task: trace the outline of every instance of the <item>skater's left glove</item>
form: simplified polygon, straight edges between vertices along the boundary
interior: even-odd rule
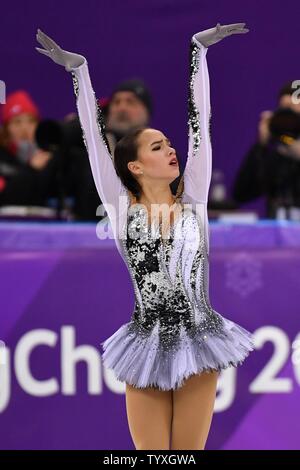
[[[230,36],[234,34],[242,34],[246,33],[250,30],[244,27],[246,23],[238,23],[220,26],[219,22],[215,27],[195,33],[193,37],[203,45],[207,47],[220,41],[226,37]]]

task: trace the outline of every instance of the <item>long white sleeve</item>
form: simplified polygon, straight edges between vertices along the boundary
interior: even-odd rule
[[[210,119],[211,115],[210,98],[210,87],[208,70],[206,58],[207,48],[203,46],[193,35],[190,46],[190,75],[188,108],[189,116],[188,122],[189,128],[189,138],[188,155],[186,165],[183,176],[184,187],[183,191],[182,202],[189,202],[197,205],[198,210],[203,226],[207,250],[209,253],[209,230],[207,210],[208,195],[211,178],[212,166],[212,151],[210,135]]]
[[[84,63],[76,68],[72,68],[72,75],[78,113],[84,140],[87,150],[93,177],[98,193],[110,220],[115,237],[117,237],[119,228],[115,222],[119,221],[120,215],[126,211],[127,205],[127,190],[116,173],[105,132],[102,113],[97,101],[90,79],[87,61],[85,59]]]

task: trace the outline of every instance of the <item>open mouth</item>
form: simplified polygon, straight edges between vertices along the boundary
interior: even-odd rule
[[[169,162],[169,165],[178,166],[178,162],[177,158],[173,157],[175,158],[171,158],[173,159]]]

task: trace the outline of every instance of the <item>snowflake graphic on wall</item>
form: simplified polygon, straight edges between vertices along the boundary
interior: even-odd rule
[[[233,290],[242,297],[245,297],[262,287],[263,283],[262,278],[262,263],[253,257],[248,253],[239,253],[233,256],[231,260],[225,263],[225,281],[227,288]]]

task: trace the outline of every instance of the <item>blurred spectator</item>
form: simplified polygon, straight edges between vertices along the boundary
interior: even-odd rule
[[[278,108],[274,111],[265,111],[261,113],[258,128],[257,141],[249,150],[236,176],[232,189],[232,196],[237,203],[244,203],[262,196],[266,196],[266,217],[271,218],[277,218],[290,211],[300,214],[300,104],[296,103],[292,96],[296,89],[292,87],[292,82],[288,82],[280,91],[278,97]]]
[[[36,141],[36,134],[40,120],[40,113],[36,105],[29,94],[23,90],[19,90],[7,96],[6,104],[1,105],[1,115],[2,127],[0,131],[0,205],[25,205],[43,206],[47,205],[48,198],[56,194],[57,188],[55,188],[57,163],[51,152],[40,148]]]
[[[110,145],[111,150],[113,153],[116,142],[134,127],[145,126],[149,125],[150,118],[152,114],[152,102],[149,90],[145,86],[144,82],[138,79],[132,79],[123,82],[113,89],[110,99],[106,123],[107,135]]]

